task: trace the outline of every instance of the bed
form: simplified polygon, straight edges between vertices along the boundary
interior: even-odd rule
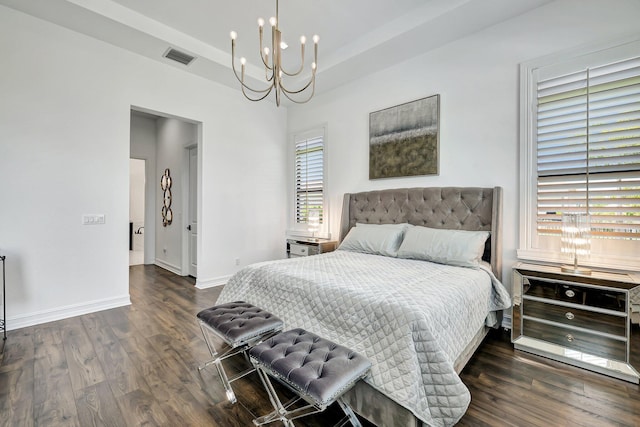
[[[244,300],[272,312],[284,320],[286,328],[301,327],[366,355],[372,362],[371,375],[348,393],[347,399],[356,412],[379,426],[446,426],[455,424],[464,414],[471,397],[458,375],[486,334],[488,327],[499,325],[501,310],[510,307],[509,295],[500,282],[501,268],[500,232],[502,188],[433,187],[374,191],[344,195],[339,249],[328,254],[254,264],[243,269],[231,278],[220,295],[218,303]],[[472,265],[461,264],[448,251],[433,251],[433,245],[423,254],[422,240],[448,245],[443,236],[456,244],[456,250],[471,237],[478,254]],[[445,262],[437,257],[446,252]]]

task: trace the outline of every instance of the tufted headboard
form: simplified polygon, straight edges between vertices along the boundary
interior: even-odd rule
[[[384,224],[391,223],[409,223],[413,225],[444,229],[458,229],[476,231],[490,231],[490,237],[486,244],[483,259],[491,263],[493,271],[497,278],[501,280],[502,260],[501,228],[502,224],[502,188],[446,187],[426,187],[416,188],[393,189],[344,194],[340,234],[340,241],[342,241],[350,229],[357,223]]]

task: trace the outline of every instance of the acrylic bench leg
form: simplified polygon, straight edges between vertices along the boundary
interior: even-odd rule
[[[346,415],[346,419],[344,421],[341,425],[345,425],[348,420],[354,427],[362,427],[361,423],[349,405],[344,401],[341,396],[337,401],[339,405],[342,409]]]

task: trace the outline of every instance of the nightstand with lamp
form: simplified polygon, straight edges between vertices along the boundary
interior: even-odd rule
[[[300,257],[320,254],[330,252],[337,248],[337,242],[327,239],[318,238],[316,235],[320,228],[320,211],[316,210],[310,210],[307,222],[308,226],[308,230],[311,234],[311,237],[305,238],[288,238],[287,241],[286,248],[287,258]]]
[[[640,383],[640,325],[634,323],[633,302],[640,300],[640,275],[629,272],[592,271],[578,265],[589,253],[590,243],[588,218],[584,213],[563,214],[562,237],[562,252],[572,256],[573,265],[554,266],[519,263],[513,267],[513,296],[512,341],[516,349],[528,352],[635,383]]]

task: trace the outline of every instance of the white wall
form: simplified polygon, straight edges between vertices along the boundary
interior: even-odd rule
[[[156,197],[157,186],[158,181],[156,173],[156,120],[151,118],[140,116],[132,113],[130,119],[130,154],[131,158],[140,159],[145,159],[145,178],[146,182],[145,189],[145,208],[144,253],[144,264],[153,264],[155,261],[155,248],[156,234],[155,232],[157,212],[155,208],[158,204]]]
[[[338,236],[343,193],[377,189],[422,186],[504,186],[504,260],[503,277],[506,285],[510,283],[510,269],[516,258],[518,227],[518,110],[519,84],[518,63],[585,43],[637,31],[640,14],[640,2],[631,0],[559,0],[478,33],[315,98],[308,104],[289,108],[289,133],[326,122],[328,126],[328,172],[332,235]],[[371,112],[435,94],[441,94],[440,127],[440,175],[435,176],[368,181],[368,119]]]
[[[236,91],[104,43],[0,6],[0,92],[2,96],[0,103],[0,201],[0,250],[7,255],[7,312],[9,329],[128,303],[128,250],[130,110],[133,105],[202,122],[199,214],[202,219],[199,236],[199,282],[204,285],[218,283],[237,270],[234,260],[239,257],[242,265],[252,261],[281,257],[285,225],[286,185],[282,171],[286,168],[286,111],[268,103],[249,103]],[[106,225],[81,226],[82,214],[106,214]],[[259,216],[253,214],[257,206],[262,208]]]

